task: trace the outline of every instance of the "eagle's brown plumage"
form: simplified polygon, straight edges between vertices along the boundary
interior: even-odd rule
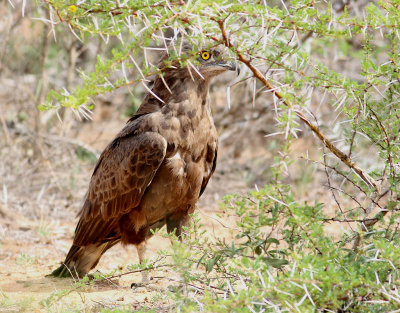
[[[145,240],[151,236],[151,230],[167,225],[167,232],[176,231],[177,236],[181,234],[182,226],[188,223],[190,213],[195,210],[197,201],[205,189],[216,167],[217,151],[217,134],[213,121],[208,100],[208,91],[211,78],[227,70],[237,70],[236,64],[223,61],[221,49],[217,47],[208,51],[211,56],[207,61],[198,56],[199,63],[198,70],[201,76],[194,69],[174,67],[163,70],[163,79],[156,77],[152,91],[146,97],[137,112],[116,137],[103,151],[94,170],[84,204],[79,214],[80,219],[76,228],[73,244],[64,262],[52,275],[60,277],[75,275],[80,277],[96,266],[103,253],[118,242],[137,245],[141,262],[143,258]],[[192,50],[186,43],[183,47],[183,52]]]

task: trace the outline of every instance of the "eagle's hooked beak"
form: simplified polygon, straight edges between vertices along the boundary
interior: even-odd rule
[[[234,61],[228,62],[222,61],[224,62],[219,62],[216,64],[226,69],[231,71],[235,71],[237,74],[238,76],[240,73],[240,66],[235,62]]]
[[[228,69],[232,71],[235,71],[237,74],[238,77],[240,74],[240,67],[236,62],[232,61],[233,62],[227,63],[227,65]]]

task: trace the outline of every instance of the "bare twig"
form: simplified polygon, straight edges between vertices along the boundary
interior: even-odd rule
[[[362,226],[362,231],[364,234],[370,230],[378,221],[384,218],[389,211],[393,211],[397,208],[390,208],[386,207],[382,209],[377,213],[376,213],[374,217],[369,219],[365,219],[365,220],[361,222],[363,227]],[[355,237],[352,249],[355,251],[357,250],[361,242],[362,236],[362,234],[358,233],[357,233]],[[390,192],[390,189],[388,189],[380,195],[376,197],[375,202],[377,202],[389,192]]]
[[[207,285],[207,287],[202,287],[189,283],[185,282],[184,284],[188,285],[189,286],[194,288],[203,292],[209,288],[221,291],[225,290],[218,287],[210,285]],[[178,282],[182,282],[179,280],[168,277],[162,276],[154,276],[153,279],[165,279],[169,281]],[[220,294],[224,294],[224,292],[216,292],[214,293]]]
[[[347,220],[347,218],[343,210],[339,201],[336,196],[334,189],[334,188],[331,184],[330,176],[328,172],[326,164],[327,164],[327,161],[325,151],[324,153],[324,168],[327,179],[328,185],[334,199],[339,209],[343,215],[345,220]],[[348,224],[351,230],[354,231],[350,223],[348,221]]]

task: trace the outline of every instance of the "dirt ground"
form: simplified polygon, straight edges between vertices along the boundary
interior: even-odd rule
[[[89,287],[83,291],[74,289],[72,279],[59,279],[46,277],[64,257],[71,243],[71,237],[75,224],[73,218],[63,221],[57,221],[47,226],[45,238],[38,233],[41,221],[29,221],[22,216],[18,216],[19,225],[17,229],[8,228],[7,235],[1,240],[0,265],[0,287],[1,293],[0,312],[18,312],[22,311],[31,312],[63,312],[80,308],[84,308],[89,312],[97,312],[103,307],[110,308],[128,305],[134,309],[143,307],[156,308],[158,313],[164,310],[168,311],[169,305],[164,295],[169,285],[174,284],[173,280],[179,281],[179,277],[165,271],[159,270],[150,272],[150,277],[164,277],[168,279],[153,279],[151,289],[142,287],[135,289],[129,288],[132,283],[141,281],[141,274],[137,273],[123,276],[109,284],[105,283]],[[96,269],[101,272],[105,273],[117,268],[124,269],[130,264],[134,264],[138,262],[135,248],[131,246],[125,247],[118,245],[111,249],[104,255]],[[224,231],[216,221],[215,210],[201,205],[200,210],[200,216],[207,231],[218,236],[224,235]],[[147,258],[156,259],[158,250],[167,248],[170,244],[168,239],[159,236],[149,239]],[[75,290],[58,301],[52,301],[57,292]],[[47,308],[45,302],[49,303]]]

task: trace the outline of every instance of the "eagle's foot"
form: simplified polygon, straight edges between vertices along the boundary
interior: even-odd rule
[[[149,279],[148,274],[146,271],[142,271],[141,273],[142,275],[142,279],[141,283],[132,283],[131,285],[131,289],[142,287],[146,287],[150,284],[150,280],[152,280],[152,278]],[[142,256],[139,252],[139,258],[143,257]],[[140,251],[138,247],[138,252]]]
[[[134,289],[142,287],[146,287],[150,285],[152,283],[148,281],[149,282],[136,282],[132,283],[130,287],[132,288],[130,289]]]

